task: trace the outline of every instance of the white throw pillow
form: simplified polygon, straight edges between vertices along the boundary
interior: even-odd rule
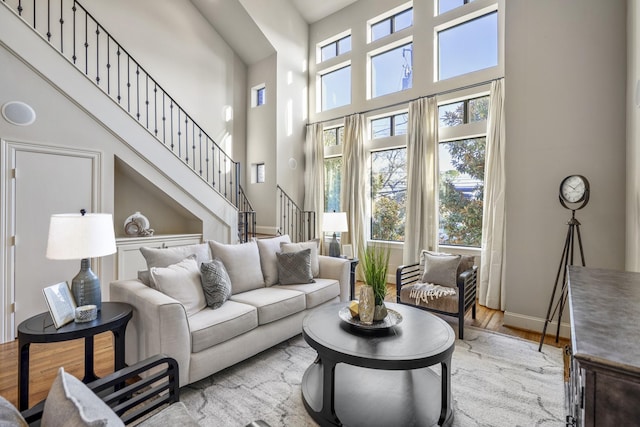
[[[213,258],[219,258],[223,263],[231,280],[233,295],[243,292],[264,287],[264,279],[261,268],[260,261],[260,257],[257,243],[253,241],[241,244],[224,244],[214,241],[209,241]]]
[[[69,374],[61,367],[49,391],[44,407],[41,425],[45,427],[96,426],[125,426],[111,408],[98,397],[81,381]]]
[[[311,249],[311,268],[313,277],[319,277],[319,247],[320,239],[315,239],[310,241],[295,243],[282,243],[281,246],[282,253],[287,253],[298,252],[307,249]]]
[[[271,286],[276,284],[279,282],[278,269],[278,264],[276,254],[281,252],[281,243],[290,243],[291,241],[289,235],[278,236],[278,237],[263,239],[258,239],[257,243],[259,251],[261,268],[266,286]]]
[[[141,247],[140,250],[147,263],[147,269],[149,270],[153,267],[166,267],[177,263],[192,255],[196,254],[196,259],[197,265],[209,261],[212,257],[210,256],[209,247],[206,243],[199,244],[187,245],[164,248],[159,248]]]
[[[187,313],[187,316],[191,316],[207,306],[201,282],[201,274],[193,255],[176,264],[164,268],[160,267],[152,267],[150,270],[151,277],[156,284],[157,289],[161,292],[179,301],[184,307]]]

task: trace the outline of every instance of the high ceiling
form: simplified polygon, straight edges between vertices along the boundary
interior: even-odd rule
[[[358,0],[290,0],[298,10],[302,17],[309,23],[314,23],[353,3]]]

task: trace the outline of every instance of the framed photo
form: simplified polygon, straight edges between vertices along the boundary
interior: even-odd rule
[[[353,254],[352,245],[350,244],[345,244],[343,245],[342,246],[342,252],[345,257],[349,259],[353,259]]]
[[[72,295],[66,282],[62,282],[57,284],[43,288],[43,292],[46,302],[48,308],[54,323],[55,328],[57,329],[74,320],[76,304]]]

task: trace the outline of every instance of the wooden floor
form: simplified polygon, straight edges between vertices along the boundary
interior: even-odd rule
[[[84,373],[84,339],[59,343],[45,344],[32,344],[30,348],[30,406],[44,399],[57,372],[59,366],[64,366],[66,371],[77,377],[82,378]],[[17,340],[9,343],[0,344],[0,395],[17,406],[18,360],[18,349]],[[476,319],[471,319],[471,312],[467,313],[465,325],[481,328],[537,342],[540,340],[540,333],[520,330],[503,326],[503,312],[486,308],[478,305]],[[112,372],[114,368],[112,342],[112,334],[108,332],[96,336],[94,343],[95,357],[94,362],[97,376],[103,376]],[[545,345],[564,347],[570,341],[561,338],[559,343],[555,343],[555,336],[546,336]],[[395,288],[391,288],[387,298],[390,302],[395,295]]]

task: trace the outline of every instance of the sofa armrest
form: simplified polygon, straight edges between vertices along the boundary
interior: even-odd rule
[[[344,302],[350,300],[350,285],[351,261],[345,258],[334,257],[319,255],[319,277],[329,279],[338,280],[340,285],[340,301]]]
[[[122,280],[110,283],[110,295],[112,301],[126,302],[133,306],[133,316],[126,329],[126,340],[125,361],[129,364],[136,363],[151,356],[162,353],[175,359],[180,367],[180,385],[188,385],[190,356],[192,346],[190,330],[185,309],[178,301],[158,291],[147,286],[138,280]]]
[[[161,355],[157,355],[120,370],[87,384],[88,388],[101,398],[122,419],[124,423],[128,424],[163,406],[172,404],[179,401],[179,390],[177,381],[179,374],[179,368],[177,363],[174,359]],[[30,424],[42,418],[44,407],[44,401],[37,405],[22,412],[23,417]],[[140,379],[140,375],[146,378]]]

